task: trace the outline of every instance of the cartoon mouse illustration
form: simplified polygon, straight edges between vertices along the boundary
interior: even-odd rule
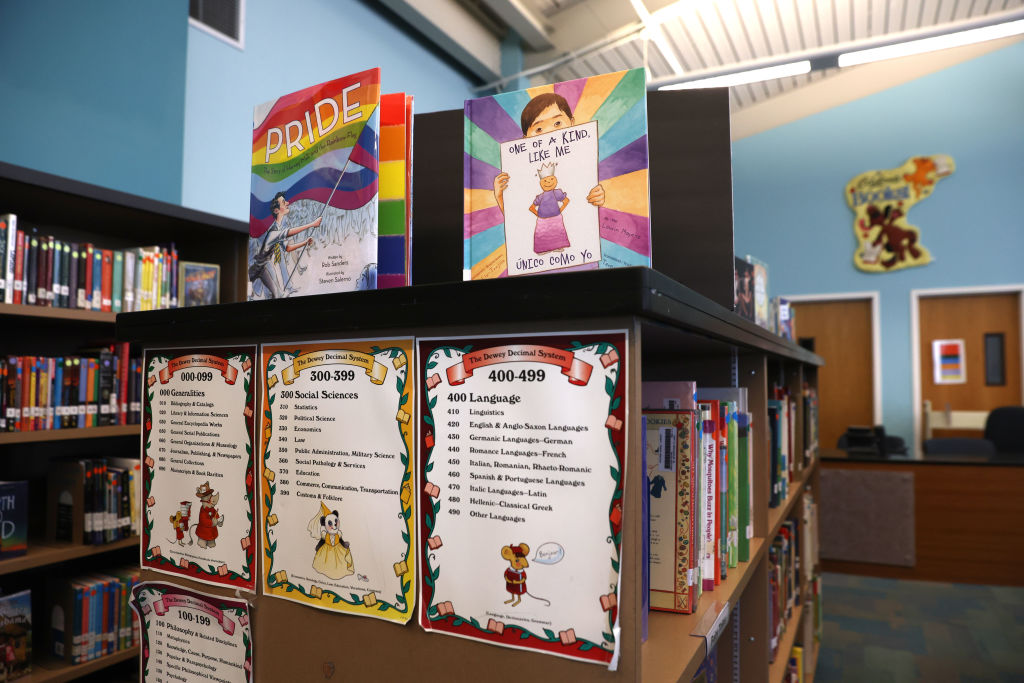
[[[528,545],[524,543],[505,545],[501,550],[501,556],[510,563],[510,567],[504,571],[506,590],[512,597],[504,602],[513,607],[521,603],[523,595],[529,595],[537,600],[545,602],[550,607],[551,601],[530,594],[527,589],[525,568],[529,566],[527,556],[530,550]]]

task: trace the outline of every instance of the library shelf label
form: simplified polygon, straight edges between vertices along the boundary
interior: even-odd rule
[[[415,602],[415,532],[413,470],[414,391],[408,375],[412,357],[411,338],[263,345],[261,363],[264,379],[261,495],[264,593],[326,610],[371,617],[404,624],[411,619]]]
[[[224,346],[181,349],[147,349],[145,359],[144,419],[142,444],[145,522],[142,541],[142,565],[147,568],[207,583],[255,592],[256,561],[254,460],[255,390],[253,367],[256,357],[256,346]]]
[[[177,681],[203,682],[252,683],[253,658],[249,606],[246,601],[193,591],[181,586],[159,582],[143,582],[133,587],[131,605],[140,619],[142,648],[140,662],[142,683],[169,683]]]
[[[419,622],[425,630],[616,667],[619,647],[618,605],[626,428],[626,338],[623,331],[417,340],[421,391],[418,472],[423,550],[420,561],[421,591]]]
[[[726,601],[714,601],[704,613],[690,635],[703,638],[706,645],[705,656],[709,655],[714,649],[730,618],[730,603]]]

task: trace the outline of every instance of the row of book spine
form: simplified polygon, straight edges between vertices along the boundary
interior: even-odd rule
[[[34,230],[18,230],[16,214],[0,215],[0,286],[2,303],[91,310],[118,313],[178,307],[178,253],[173,244],[168,247],[154,246],[120,250],[102,248],[93,244],[59,240],[50,235],[40,235]]]
[[[802,503],[794,512],[794,516],[783,522],[768,551],[768,571],[771,618],[770,661],[774,661],[778,654],[782,637],[787,628],[800,628],[792,619],[795,608],[803,603],[805,598],[813,594],[815,583],[815,572],[818,562],[817,525],[817,509],[812,493],[809,489],[804,492]],[[808,590],[805,596],[804,587]]]
[[[133,587],[139,583],[139,569],[134,567],[123,567],[109,572],[51,580],[49,587],[51,602],[51,651],[53,655],[74,664],[82,663],[140,645],[140,631],[138,617],[129,606]]]
[[[658,607],[652,593],[652,608],[682,613],[694,613],[701,593],[713,590],[727,578],[729,570],[750,559],[750,541],[753,536],[752,445],[750,437],[751,414],[747,412],[745,390],[735,389],[697,388],[696,382],[644,382],[644,452],[649,459],[653,450],[662,462],[647,464],[647,471],[680,472],[685,481],[668,485],[669,495],[690,500],[689,515],[678,516],[674,567],[685,569],[688,584],[685,596],[670,607]],[[675,447],[663,442],[653,449],[648,446],[647,416],[666,415],[666,402],[672,405],[671,411],[689,418],[677,422],[679,432],[672,437]],[[648,481],[648,495],[659,494],[656,482]],[[651,585],[649,590],[665,592],[666,587]],[[668,394],[678,395],[681,399],[664,400]]]
[[[142,359],[130,357],[128,344],[120,344],[115,347],[101,350],[94,356],[45,357],[41,356],[7,356],[0,369],[0,431],[17,432],[139,424],[141,412]]]
[[[818,417],[816,390],[804,385],[800,397],[791,396],[786,388],[775,386],[772,390],[773,397],[768,402],[768,415],[770,431],[770,474],[772,486],[768,507],[778,507],[785,502],[789,494],[791,484],[811,462],[817,450]],[[797,422],[798,408],[802,410],[802,436],[804,447],[802,452],[797,452]]]
[[[64,460],[52,464],[48,500],[53,512],[53,540],[74,543],[76,539],[87,545],[99,545],[129,538],[140,533],[139,505],[141,484],[141,464],[133,458],[112,457]],[[73,486],[77,491],[68,491]],[[75,532],[80,525],[81,532]]]

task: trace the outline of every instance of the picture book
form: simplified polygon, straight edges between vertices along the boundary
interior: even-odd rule
[[[13,680],[26,675],[32,671],[32,622],[31,591],[27,590],[0,597],[0,677],[4,680]]]
[[[734,311],[742,317],[753,322],[755,318],[754,283],[754,266],[746,260],[736,257],[735,262],[734,274],[735,278],[734,301]]]
[[[0,559],[6,559],[27,554],[28,524],[28,481],[0,481]]]
[[[213,264],[183,261],[179,263],[178,287],[179,287],[178,299],[182,306],[194,306],[209,305],[219,303],[220,265]]]
[[[403,93],[381,95],[380,167],[377,286],[382,289],[409,285],[411,262],[411,205],[412,167],[411,162],[413,122],[412,114],[413,96]]]
[[[746,259],[753,267],[754,322],[762,328],[769,329],[770,325],[768,285],[768,268],[767,264],[752,256],[748,255]]]
[[[255,107],[254,115],[248,261],[249,299],[254,300],[377,288],[380,95],[380,70],[374,68],[297,91]]]
[[[646,469],[650,516],[650,609],[683,613],[692,613],[696,606],[695,571],[697,567],[696,536],[699,531],[693,512],[697,472],[693,460],[696,455],[697,423],[695,411],[658,411],[644,410],[646,440]]]
[[[467,100],[464,107],[465,144],[464,167],[464,279],[483,279],[545,272],[651,264],[645,70],[635,69]]]

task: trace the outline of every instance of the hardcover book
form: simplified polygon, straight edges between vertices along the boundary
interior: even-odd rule
[[[469,100],[464,105],[465,146],[464,163],[464,279],[482,279],[547,272],[651,264],[645,70],[634,69]]]
[[[762,328],[769,329],[770,325],[768,285],[768,268],[767,264],[752,256],[748,255],[746,259],[753,267],[754,322]]]
[[[382,95],[381,100],[378,266],[377,288],[388,288],[410,285],[411,251],[411,209],[413,97],[404,93]]]
[[[27,554],[28,522],[28,481],[6,481],[0,483],[0,560],[21,556]]]
[[[692,613],[696,606],[696,571],[698,563],[696,536],[699,531],[693,511],[697,473],[693,460],[696,454],[697,424],[695,411],[657,411],[645,410],[646,468],[650,521],[650,609],[683,613]]]
[[[255,107],[254,115],[248,263],[249,300],[256,300],[377,288],[378,195],[380,104],[380,70],[375,68],[313,86]]]
[[[4,680],[13,680],[29,674],[32,670],[32,619],[31,590],[27,590],[0,597],[0,670],[4,675]]]

